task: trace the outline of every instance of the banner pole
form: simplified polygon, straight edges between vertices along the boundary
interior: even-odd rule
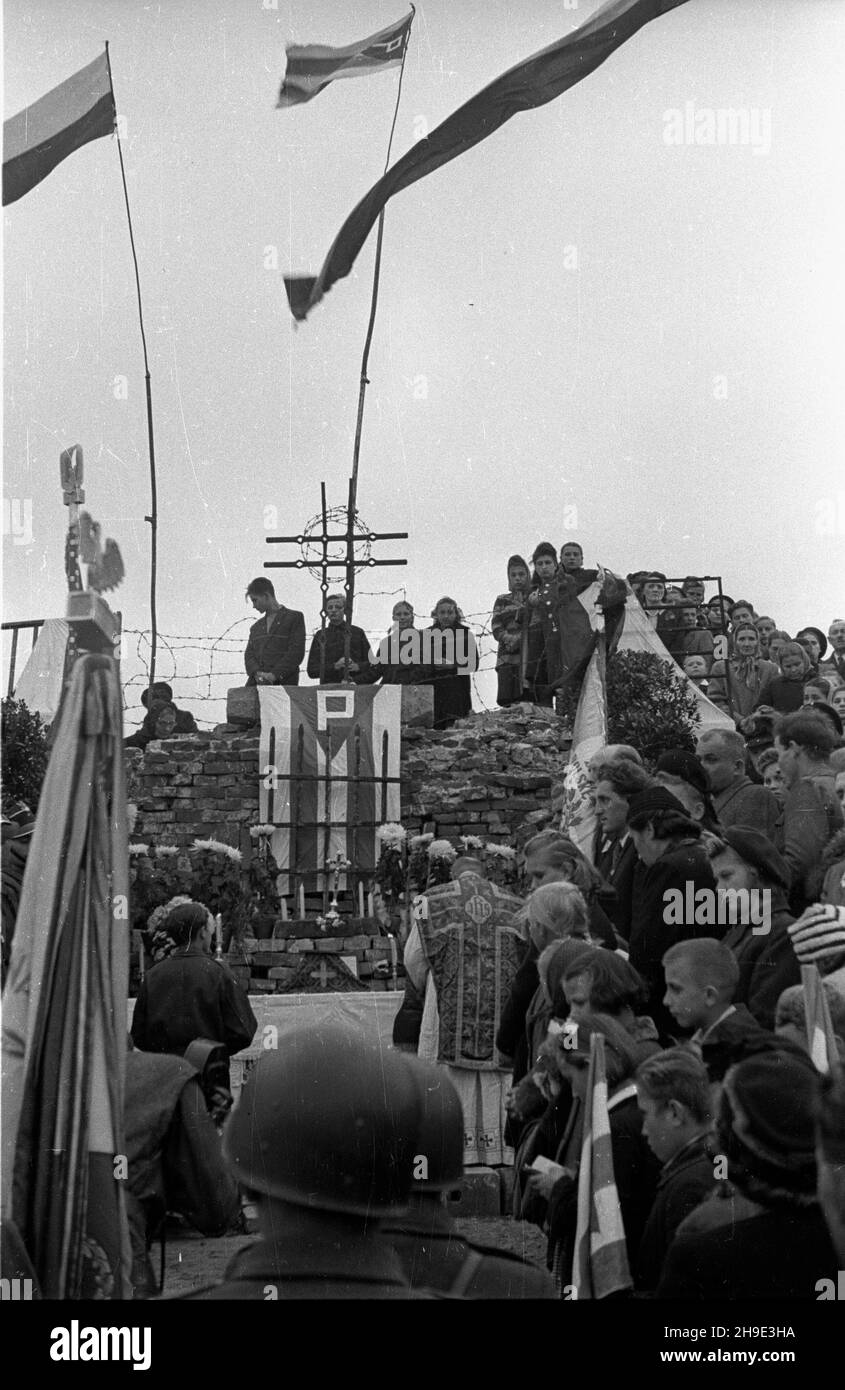
[[[379,217],[369,321],[362,356],[356,426],[353,450],[353,459],[348,501],[346,606],[347,624],[352,622],[354,591],[354,521],[356,513],[359,463],[366,388],[369,383],[367,375],[368,362],[377,311],[385,213],[383,209]],[[401,96],[404,71],[415,7],[411,4],[412,17],[403,52],[397,89],[397,94],[388,142],[384,171],[385,174],[389,167],[392,144]],[[345,645],[345,661],[349,661],[350,634],[347,629]]]
[[[151,644],[148,685],[148,708],[152,707],[152,688],[154,683],[157,648],[157,621],[156,598],[157,568],[157,486],[150,372],[143,315],[140,280],[119,126],[116,117],[115,126],[123,190],[134,270],[144,365],[150,478],[151,506],[150,514],[143,518],[150,524],[150,598]],[[110,85],[116,113],[117,106],[113,83],[108,41],[104,41]]]

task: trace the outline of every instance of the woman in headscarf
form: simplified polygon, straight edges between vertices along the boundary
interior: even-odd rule
[[[778,668],[761,655],[759,634],[754,623],[742,621],[732,633],[730,638],[731,652],[728,662],[715,661],[710,671],[708,693],[709,699],[720,708],[732,712],[736,719],[749,715],[759,704],[763,685],[778,675]]]
[[[527,651],[528,622],[530,613],[527,603],[531,580],[527,562],[518,554],[510,557],[507,567],[508,591],[496,597],[491,618],[492,635],[498,644],[496,665],[498,686],[497,702],[500,707],[505,708],[525,698],[524,691]]]
[[[386,637],[379,645],[379,668],[383,684],[405,684],[424,683],[430,679],[430,670],[419,660],[423,646],[422,632],[416,629],[414,607],[404,598],[395,604],[392,611],[392,625]]]
[[[455,600],[447,596],[439,600],[432,612],[433,624],[427,631],[431,646],[430,678],[434,687],[434,728],[445,729],[470,713],[472,708],[471,672],[477,669],[477,656],[473,634],[463,620],[463,615]]]
[[[802,707],[804,683],[810,673],[810,659],[805,649],[795,642],[786,642],[779,652],[779,672],[771,676],[763,682],[755,708],[770,707],[780,714],[793,713]]]

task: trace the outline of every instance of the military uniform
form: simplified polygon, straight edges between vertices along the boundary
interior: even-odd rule
[[[411,1290],[427,1289],[442,1295],[472,1299],[553,1299],[557,1296],[552,1280],[546,1272],[532,1265],[515,1254],[469,1242],[458,1234],[450,1217],[442,1205],[428,1198],[417,1199],[407,1216],[388,1218],[382,1229],[384,1238],[390,1241],[399,1257]]]

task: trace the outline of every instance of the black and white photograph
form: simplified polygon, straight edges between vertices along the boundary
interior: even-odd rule
[[[845,3],[837,0],[49,0],[4,0],[3,53],[2,1109],[0,1295],[25,1337],[33,1376],[218,1374],[350,1374],[372,1356],[393,1376],[413,1346],[420,1373],[453,1374],[676,1374],[683,1363],[832,1369],[845,1286],[845,294]]]

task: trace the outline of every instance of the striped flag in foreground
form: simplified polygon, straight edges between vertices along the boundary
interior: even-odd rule
[[[4,123],[2,202],[4,206],[16,201],[38,184],[65,158],[88,142],[113,133],[116,114],[106,52],[30,106]]]
[[[369,37],[347,47],[335,48],[319,45],[294,45],[286,47],[287,68],[279,93],[277,109],[309,101],[334,80],[369,75],[401,64],[407,44],[413,19],[413,11],[400,21]]]
[[[577,1221],[571,1281],[576,1299],[600,1299],[632,1287],[624,1228],[614,1174],[608,1103],[604,1036],[593,1033],[590,1040],[591,1047],[577,1199]]]
[[[595,636],[595,644],[582,685],[575,718],[571,753],[564,775],[564,802],[561,814],[560,828],[592,863],[597,821],[594,805],[594,784],[589,769],[590,760],[607,744],[607,720],[605,643],[603,631]]]
[[[814,1065],[820,1073],[828,1074],[839,1056],[823,983],[817,967],[812,965],[801,965],[802,986],[804,991],[805,1015],[809,1052]]]

